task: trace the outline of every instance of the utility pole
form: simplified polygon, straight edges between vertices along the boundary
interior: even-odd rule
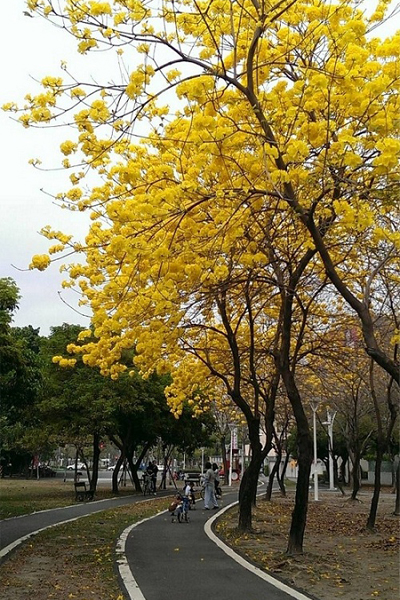
[[[314,500],[319,501],[318,479],[317,466],[317,447],[316,414],[318,407],[319,403],[318,399],[310,402],[311,407],[313,412],[313,442],[314,450],[313,454],[314,476]]]

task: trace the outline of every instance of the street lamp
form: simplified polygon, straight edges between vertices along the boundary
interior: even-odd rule
[[[335,490],[334,483],[333,446],[333,424],[337,411],[331,411],[327,408],[327,421],[323,423],[323,424],[328,426],[329,448],[329,485],[330,483],[329,490]]]
[[[233,441],[235,429],[235,424],[229,424],[230,434],[230,446],[229,473],[229,486],[233,485],[232,484],[232,480],[233,456]]]
[[[229,476],[229,485],[231,488],[232,482],[232,472],[233,452],[233,427],[230,427],[230,449]]]
[[[319,500],[318,491],[318,484],[317,461],[317,442],[316,419],[316,413],[319,405],[319,401],[315,400],[309,403],[311,407],[313,412],[313,443],[314,449],[313,454],[314,476],[314,500],[317,501]]]

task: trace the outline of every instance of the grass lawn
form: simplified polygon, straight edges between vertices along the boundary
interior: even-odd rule
[[[48,509],[67,506],[75,503],[75,494],[73,480],[68,478],[65,482],[61,479],[57,478],[29,479],[5,478],[0,480],[0,519],[3,519]],[[114,497],[111,491],[111,481],[98,487],[95,498],[96,500]],[[126,495],[134,493],[132,486],[127,486],[126,488],[122,488],[119,495]]]
[[[0,572],[1,600],[24,600],[28,597],[38,600],[124,600],[115,568],[115,547],[116,541],[124,529],[132,524],[167,508],[170,499],[164,498],[148,499],[113,509],[109,509],[77,520],[44,530],[33,537],[9,555]],[[35,489],[34,482],[16,482],[12,492],[9,483],[0,486],[2,494],[7,490],[7,510],[22,513],[22,507],[27,507],[31,510],[71,503],[71,499],[74,495],[72,483],[62,484],[52,481],[39,483]],[[99,494],[111,496],[109,490],[101,490]],[[32,498],[24,499],[28,489],[32,494]]]

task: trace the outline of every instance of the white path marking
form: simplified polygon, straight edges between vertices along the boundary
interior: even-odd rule
[[[230,508],[238,504],[238,502],[234,502],[219,511],[205,523],[204,529],[207,536],[231,558],[243,567],[264,580],[297,600],[312,600],[311,598],[296,590],[291,588],[287,585],[264,572],[259,568],[246,561],[243,557],[239,555],[217,537],[212,530],[212,525],[214,521]]]

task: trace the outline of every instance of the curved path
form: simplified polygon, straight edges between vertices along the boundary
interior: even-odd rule
[[[70,506],[47,510],[40,511],[18,517],[5,519],[0,522],[0,562],[11,551],[17,546],[33,535],[44,529],[83,517],[101,511],[139,501],[143,501],[143,496],[139,495],[133,495],[131,496],[117,497],[109,499],[76,504]],[[158,495],[168,495],[170,492],[162,492]]]
[[[170,514],[165,511],[130,527],[124,532],[117,544],[117,564],[122,586],[129,600],[163,600],[169,596],[177,600],[204,600],[205,595],[214,600],[309,600],[313,598],[291,588],[253,566],[221,542],[212,531],[212,523],[228,506],[217,511],[205,511],[200,500],[196,504],[196,510],[191,510],[189,523],[172,523]],[[84,503],[3,520],[0,524],[0,560],[21,543],[42,530],[98,512],[126,504],[143,500],[143,496],[133,495],[126,497]],[[224,504],[236,502],[237,492],[224,492]],[[170,495],[170,490],[157,495]]]
[[[313,598],[293,589],[250,564],[224,544],[213,532],[213,523],[230,505],[219,511],[203,510],[202,502],[198,501],[195,510],[191,510],[189,523],[172,522],[170,514],[164,511],[155,517],[149,518],[128,528],[121,537],[117,546],[118,566],[122,584],[130,600],[162,600],[171,597],[175,600],[203,600],[206,596],[213,600],[302,600],[309,600]],[[225,503],[236,500],[237,493],[224,494]]]

